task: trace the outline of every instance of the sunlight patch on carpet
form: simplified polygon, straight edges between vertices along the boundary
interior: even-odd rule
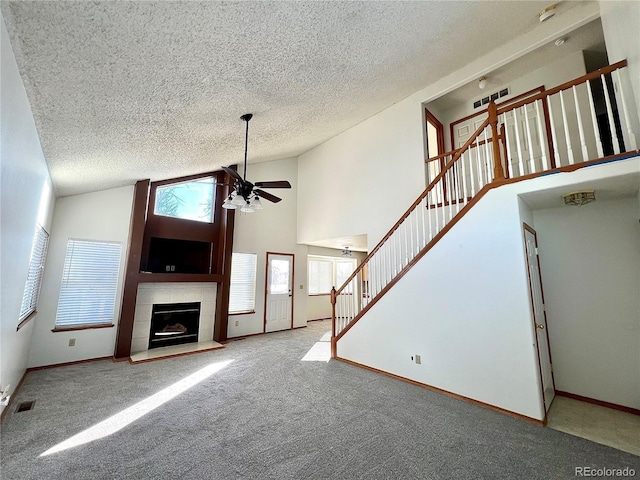
[[[75,435],[42,453],[40,457],[45,456],[79,446],[108,436],[118,431],[199,383],[230,364],[233,360],[211,364],[175,383],[97,424]]]
[[[300,361],[316,361],[329,362],[331,355],[331,346],[330,342],[316,342]]]

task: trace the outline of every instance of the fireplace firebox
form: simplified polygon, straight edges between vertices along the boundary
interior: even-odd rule
[[[200,311],[200,302],[195,302],[191,303],[159,304],[153,304],[149,342],[149,349],[194,342],[198,342],[198,335]]]

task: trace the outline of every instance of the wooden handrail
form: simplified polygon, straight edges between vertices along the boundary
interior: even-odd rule
[[[516,103],[497,109],[497,115],[500,115],[504,113],[545,98],[549,96],[572,87],[600,77],[600,75],[607,74],[619,69],[627,66],[627,59],[621,61],[589,73],[583,76],[545,91]]]
[[[336,296],[340,294],[345,287],[360,273],[363,267],[370,259],[383,245],[411,213],[445,175],[451,167],[460,157],[465,150],[469,148],[490,122],[488,117],[470,137],[464,145],[458,149],[450,161],[444,167],[418,198],[407,210],[382,239],[366,257],[336,292]]]
[[[425,160],[425,163],[429,163],[433,161],[435,161],[447,156],[452,155],[458,152],[461,149],[456,149],[439,155],[435,157],[431,157]],[[494,138],[490,137],[486,140],[482,140],[476,143],[470,145],[470,148],[473,148],[484,145],[486,143],[492,143]],[[502,135],[498,135],[498,139],[500,140]]]

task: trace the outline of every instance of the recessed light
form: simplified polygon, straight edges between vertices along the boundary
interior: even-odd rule
[[[566,40],[566,38],[564,37],[560,37],[555,41],[555,45],[558,46],[560,46],[564,44]]]

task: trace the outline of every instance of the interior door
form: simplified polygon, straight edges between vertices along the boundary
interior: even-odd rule
[[[265,303],[265,321],[264,332],[270,332],[284,330],[293,328],[293,274],[294,254],[283,254],[267,253],[267,265]]]
[[[536,334],[536,342],[545,409],[548,410],[555,395],[555,391],[549,342],[546,316],[540,269],[537,248],[537,239],[535,230],[524,223],[524,234],[528,271],[530,294],[534,323],[534,327]]]

